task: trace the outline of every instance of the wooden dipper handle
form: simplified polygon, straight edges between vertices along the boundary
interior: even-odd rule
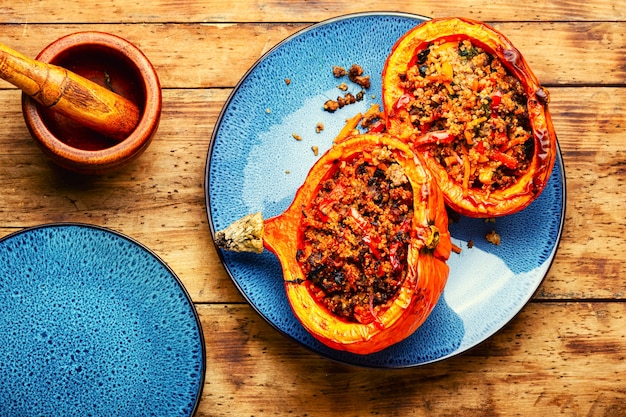
[[[31,59],[5,46],[0,43],[0,77],[19,88],[42,105],[61,113],[82,125],[92,129],[112,139],[120,141],[128,137],[136,127],[140,117],[139,108],[129,100],[98,84],[59,66],[48,64]]]

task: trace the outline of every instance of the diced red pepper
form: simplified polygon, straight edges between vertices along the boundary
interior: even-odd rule
[[[369,234],[364,234],[362,238],[363,242],[366,243],[375,258],[378,259],[380,258],[380,252],[378,248],[377,247],[378,239],[373,237]]]
[[[352,206],[350,209],[350,216],[354,219],[361,230],[363,234],[362,239],[365,244],[369,247],[372,253],[375,258],[380,258],[380,252],[377,246],[380,241],[379,238],[371,233],[372,228],[369,222]]]
[[[334,203],[334,200],[330,198],[327,198],[321,202],[318,206],[318,209],[319,217],[322,222],[326,222],[330,219],[328,213]]]
[[[497,161],[502,163],[505,166],[510,169],[514,169],[517,168],[518,163],[516,159],[513,157],[505,153],[498,151],[493,151],[493,159]]]
[[[400,109],[406,107],[407,105],[414,97],[412,94],[406,93],[405,93],[396,101],[395,106],[395,110]]]
[[[474,148],[479,154],[484,155],[485,151],[485,146],[483,141],[478,141]]]
[[[378,120],[371,125],[368,130],[369,133],[380,133],[384,131],[386,127],[384,122],[383,122],[380,120]]]
[[[437,144],[448,144],[452,142],[456,137],[446,131],[432,131],[434,132],[429,132],[415,139],[414,144],[416,146],[430,145]]]
[[[340,196],[344,194],[346,190],[344,186],[339,183],[327,196],[318,206],[318,210],[319,216],[321,221],[326,222],[329,218],[329,214],[334,204]]]
[[[500,106],[502,98],[502,92],[500,91],[495,91],[491,96],[491,100],[490,109],[495,110]]]
[[[391,246],[389,250],[390,258],[390,262],[394,272],[399,272],[402,270],[403,266],[397,255],[397,251],[398,251],[400,245],[397,242]]]

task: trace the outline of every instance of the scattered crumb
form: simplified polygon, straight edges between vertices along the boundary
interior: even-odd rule
[[[348,85],[345,83],[341,83],[341,84],[337,86],[338,89],[343,91],[347,91],[348,89]]]
[[[345,68],[338,66],[333,66],[332,71],[333,71],[333,75],[337,78],[339,78],[346,75],[347,72],[346,72]]]
[[[313,152],[314,155],[317,156],[318,156],[319,152],[319,150],[318,146],[312,146],[311,148]]]
[[[494,218],[488,218],[484,219],[484,222],[487,223],[495,223],[496,221],[496,219]]]
[[[351,104],[355,103],[357,101],[356,97],[352,94],[348,92],[343,96],[337,97],[337,100],[327,100],[324,104],[323,109],[328,112],[332,113],[339,109]]]
[[[324,104],[323,109],[328,112],[332,113],[336,111],[339,107],[339,105],[337,101],[331,100],[327,100]]]
[[[266,108],[265,111],[268,115],[269,114],[271,113],[271,109],[270,108]]]
[[[285,174],[290,174],[290,170],[285,170]]]
[[[366,89],[370,88],[370,76],[368,75],[364,76],[363,73],[364,72],[362,67],[356,64],[353,64],[349,71],[348,76],[351,81],[361,86]]]
[[[315,129],[317,134],[323,131],[324,130],[324,126],[322,122],[318,122]]]
[[[471,249],[471,247],[472,249],[474,245],[474,241],[473,240],[469,240],[467,244],[467,247]]]
[[[285,83],[286,85],[290,85],[291,81],[290,78],[285,78]]]
[[[296,133],[292,133],[292,137],[298,141],[301,141],[302,139],[302,137]]]
[[[487,241],[495,245],[500,245],[501,241],[500,235],[494,230],[490,231],[492,232],[487,233],[485,237]]]

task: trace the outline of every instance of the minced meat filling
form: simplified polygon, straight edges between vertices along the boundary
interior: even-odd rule
[[[309,207],[303,209],[301,248],[298,252],[297,259],[306,278],[312,284],[311,289],[318,300],[337,316],[352,322],[368,323],[376,320],[378,306],[386,303],[396,295],[406,276],[406,262],[413,211],[413,193],[410,183],[399,165],[388,150],[384,149],[374,154],[363,154],[350,161],[337,161],[337,169],[321,185],[317,195]]]
[[[533,152],[534,143],[527,110],[527,98],[522,85],[518,79],[509,73],[500,60],[467,40],[462,41],[431,43],[429,47],[417,53],[415,61],[401,77],[401,85],[410,97],[406,105],[413,125],[418,133],[444,130],[454,137],[454,141],[434,146],[433,154],[454,180],[466,188],[480,188],[488,191],[508,187],[527,171]]]

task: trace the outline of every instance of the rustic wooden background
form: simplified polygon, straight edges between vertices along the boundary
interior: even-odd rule
[[[0,237],[28,226],[60,221],[77,221],[110,227],[144,243],[173,268],[191,294],[201,318],[206,341],[208,369],[198,416],[361,416],[372,415],[399,416],[525,416],[538,411],[547,415],[590,416],[626,416],[626,256],[626,115],[626,7],[618,0],[511,1],[499,0],[348,2],[326,1],[244,1],[110,0],[98,2],[64,0],[24,1],[0,0],[0,42],[33,57],[46,45],[65,34],[83,30],[99,30],[119,35],[136,44],[156,66],[163,88],[163,109],[161,127],[152,145],[139,160],[118,173],[92,178],[70,175],[50,165],[29,136],[22,119],[19,90],[0,80]],[[393,371],[362,369],[335,363],[311,353],[275,331],[246,304],[222,268],[211,241],[204,204],[204,171],[211,134],[220,110],[237,81],[257,59],[284,38],[316,22],[348,13],[380,10],[408,12],[433,17],[464,16],[489,22],[507,35],[526,57],[539,79],[551,91],[551,109],[562,152],[567,178],[567,208],[564,231],[555,262],[533,300],[502,332],[466,354],[426,367]]]

